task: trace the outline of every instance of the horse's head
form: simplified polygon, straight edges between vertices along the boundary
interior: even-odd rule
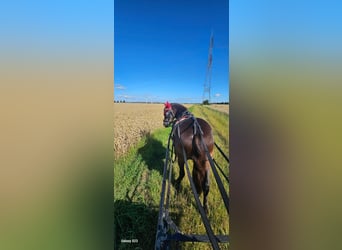
[[[173,112],[172,105],[168,102],[167,102],[163,105],[165,105],[164,110],[164,118],[163,123],[164,127],[167,127],[171,125],[175,117],[174,110]]]

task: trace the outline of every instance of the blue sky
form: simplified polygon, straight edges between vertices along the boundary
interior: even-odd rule
[[[211,32],[213,32],[214,38],[211,90],[211,102],[229,101],[228,42],[229,9],[227,0],[185,1],[168,1],[114,0],[114,95],[116,100],[136,101],[185,102],[202,102],[203,92],[208,60],[208,52]]]

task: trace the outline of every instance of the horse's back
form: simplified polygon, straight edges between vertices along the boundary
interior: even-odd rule
[[[181,144],[179,140],[179,135],[187,155],[187,157],[191,157],[194,151],[193,148],[193,141],[197,136],[197,141],[200,137],[199,133],[203,132],[202,137],[210,153],[211,152],[212,152],[214,144],[214,141],[211,126],[204,119],[200,118],[196,118],[196,119],[198,123],[199,127],[195,126],[194,122],[195,120],[191,118],[188,119],[183,121],[179,124],[179,131],[176,130],[174,135],[176,139],[174,142],[177,145],[181,146]],[[179,147],[179,150],[181,150],[181,147]],[[178,152],[181,153],[182,155],[182,152]]]

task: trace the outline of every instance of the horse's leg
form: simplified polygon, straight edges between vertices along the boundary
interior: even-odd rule
[[[207,215],[208,213],[208,209],[209,211],[208,207],[207,198],[209,191],[210,184],[209,175],[209,168],[207,171],[206,169],[205,176],[204,180],[202,184],[203,186],[202,185],[203,191],[203,206],[206,213]]]
[[[209,191],[209,168],[206,168],[206,161],[204,160],[196,160],[198,161],[194,161],[193,176],[194,183],[198,194],[199,196],[203,191],[203,204],[202,204],[206,214],[208,214],[208,205],[207,198]]]
[[[179,191],[180,185],[181,182],[185,175],[184,166],[184,161],[183,157],[178,157],[178,162],[180,173],[179,171],[179,176],[176,180],[175,183],[175,187],[177,191]]]

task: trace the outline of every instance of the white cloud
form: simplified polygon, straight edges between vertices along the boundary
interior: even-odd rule
[[[120,84],[116,84],[115,86],[114,84],[115,89],[122,90],[126,89],[126,87]]]
[[[216,93],[215,96],[216,97],[220,97],[222,95],[220,93]]]
[[[134,99],[135,97],[134,96],[124,95],[118,95],[118,98],[123,98],[130,99]]]

